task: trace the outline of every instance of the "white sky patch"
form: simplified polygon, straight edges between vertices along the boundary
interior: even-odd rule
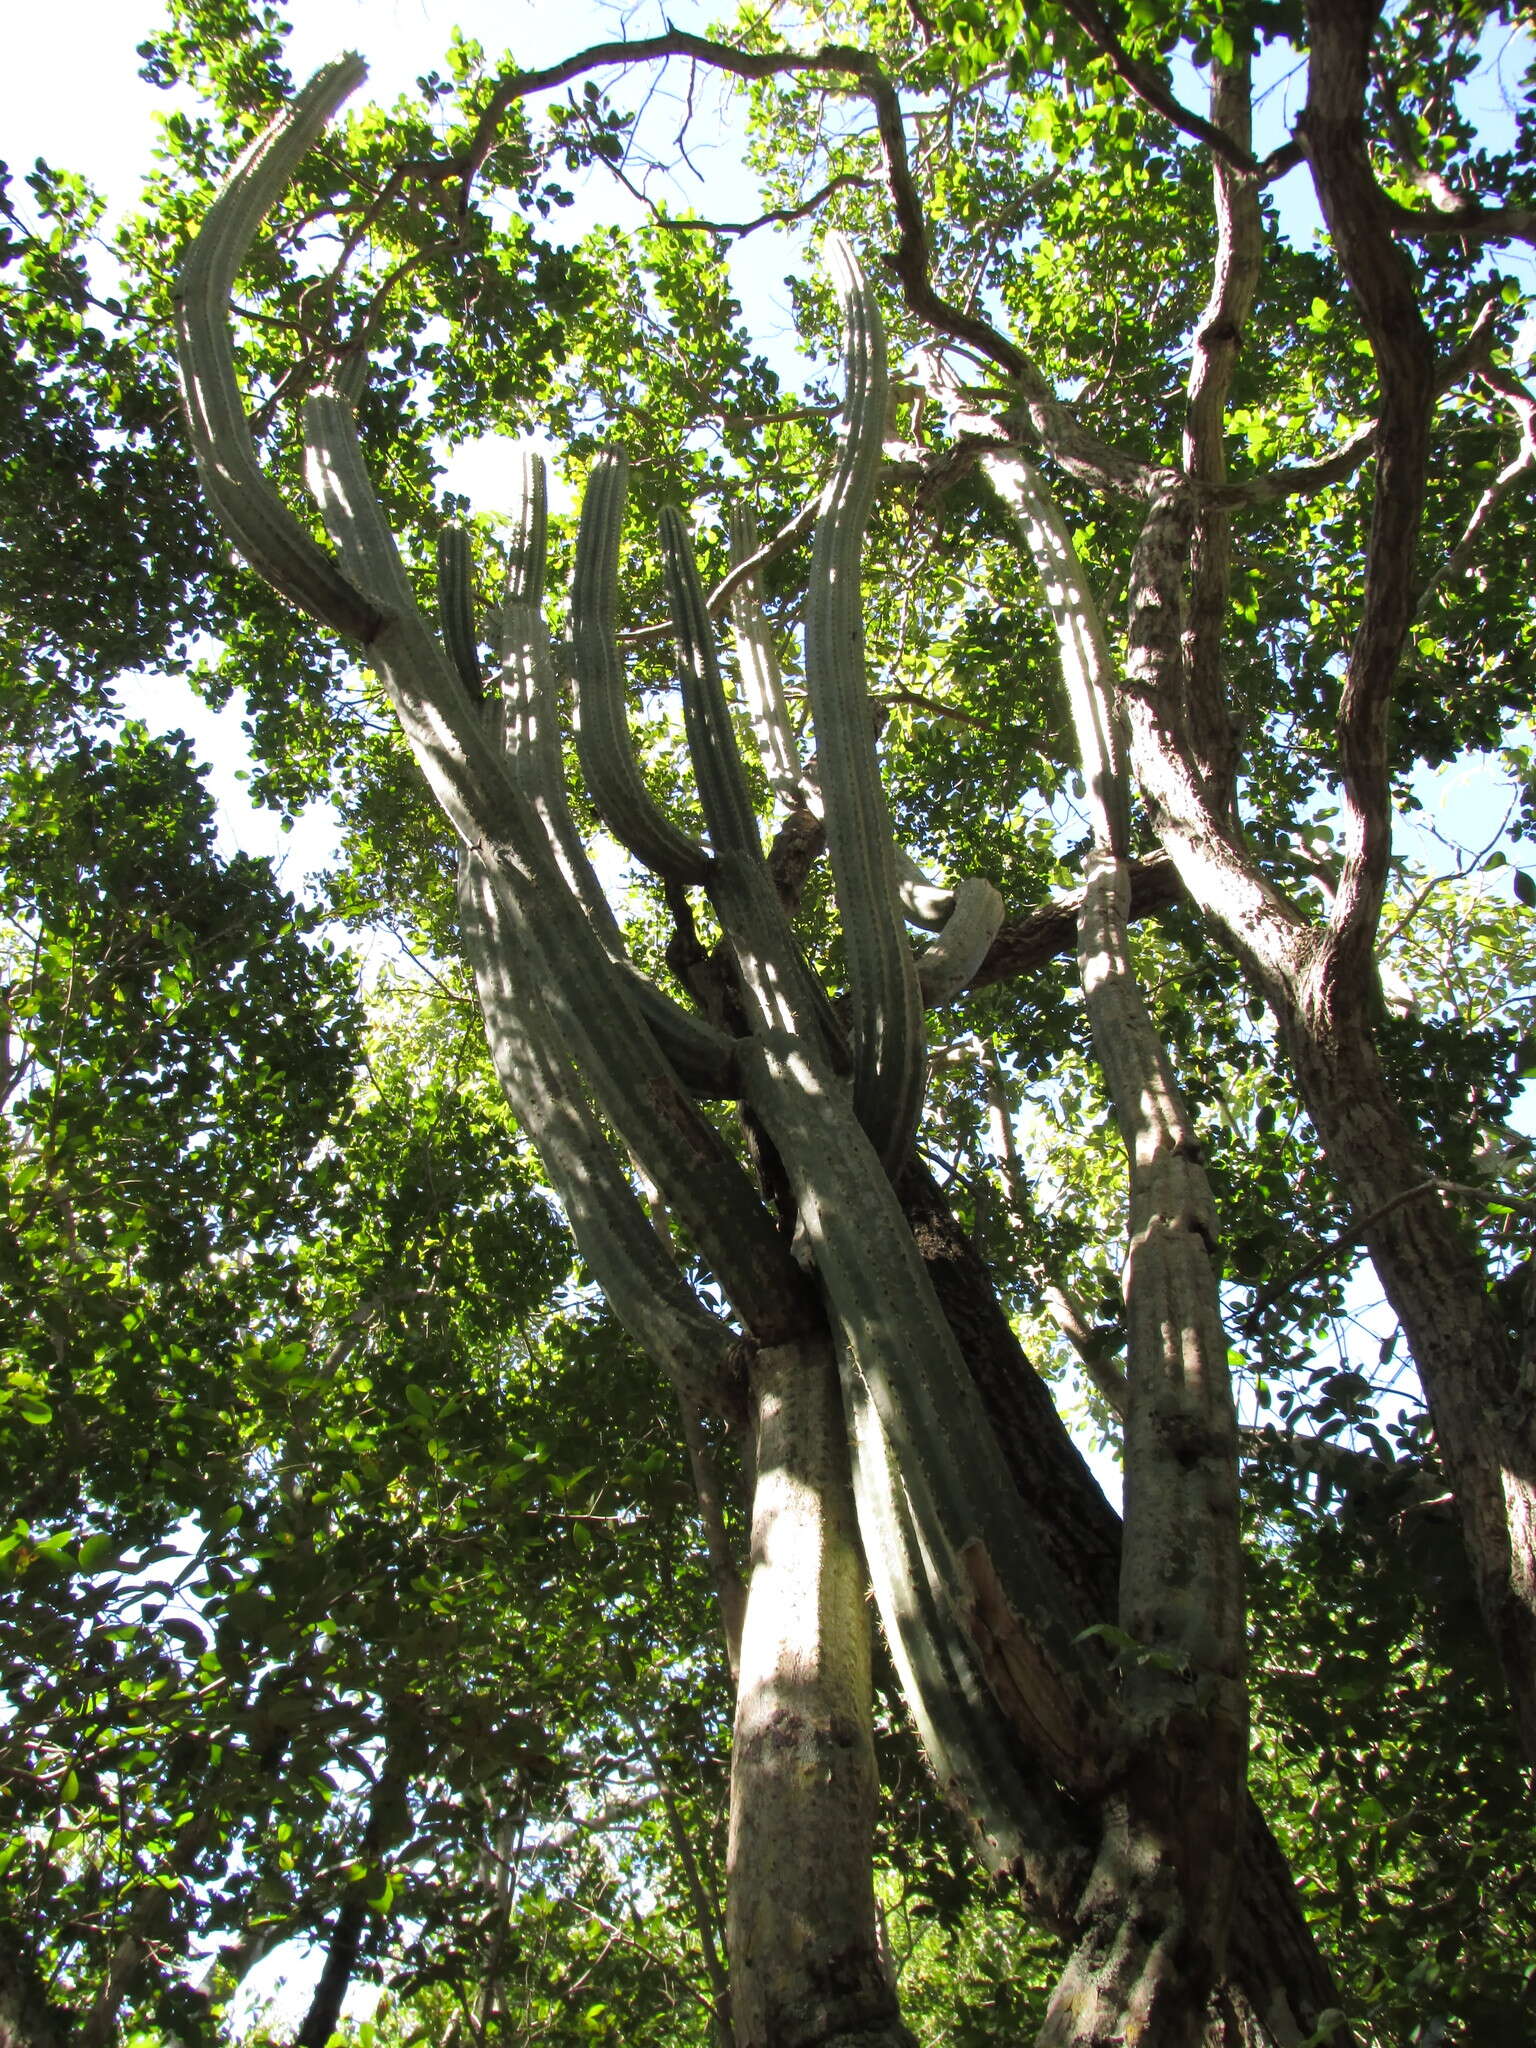
[[[285,831],[279,814],[253,802],[248,787],[249,742],[244,727],[247,706],[239,692],[223,710],[216,711],[203,701],[183,678],[141,673],[119,678],[114,687],[125,718],[141,721],[159,735],[182,731],[192,740],[205,785],[215,804],[218,852],[225,858],[237,853],[269,857],[283,886],[302,900],[307,895],[306,878],[338,860],[340,821],[329,803],[313,804],[297,817],[291,831]]]
[[[575,495],[561,473],[561,451],[547,435],[538,434],[515,438],[488,432],[451,448],[445,443],[434,444],[433,454],[443,467],[438,488],[467,498],[472,513],[509,516],[513,508],[513,487],[517,470],[515,456],[519,447],[529,447],[545,459],[549,510],[554,517],[564,517],[575,509]]]

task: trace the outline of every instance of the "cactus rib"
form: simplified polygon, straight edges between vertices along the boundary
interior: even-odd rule
[[[677,508],[669,505],[660,510],[660,536],[664,571],[676,645],[679,678],[689,750],[712,853],[733,852],[760,858],[761,848],[758,823],[750,797],[720,675],[713,633],[686,523]]]
[[[889,1171],[900,1167],[915,1131],[925,1075],[922,1013],[915,970],[898,907],[895,846],[878,764],[865,680],[860,573],[862,545],[883,448],[887,386],[883,329],[877,305],[845,241],[833,235],[827,250],[844,317],[847,384],[844,433],[817,525],[805,623],[806,673],[816,737],[830,862],[848,962],[854,1046],[854,1097],[857,1114]]]
[[[248,149],[211,206],[181,265],[175,291],[177,342],[188,434],[207,497],[250,566],[301,608],[353,641],[369,642],[380,625],[378,609],[290,511],[258,463],[237,378],[229,318],[229,299],[236,273],[258,228],[335,109],[366,78],[366,65],[351,53],[321,70]]]
[[[560,1194],[574,1237],[620,1320],[638,1344],[667,1369],[681,1393],[707,1409],[720,1403],[723,1377],[736,1340],[727,1327],[705,1309],[671,1264],[593,1113],[547,1006],[538,991],[538,962],[527,955],[482,862],[467,854],[461,862],[458,895],[461,931],[475,978],[493,1063],[504,1090]]]
[[[560,691],[542,607],[547,553],[547,492],[544,460],[530,449],[517,450],[502,621],[502,662],[500,678],[504,739],[514,778],[539,817],[557,861],[608,951],[616,959],[624,954],[620,930],[571,816],[564,781],[559,710]]]
[[[661,524],[669,597],[675,624],[685,719],[701,802],[714,851],[706,887],[736,957],[744,992],[759,1027],[819,1032],[835,1065],[847,1061],[843,1030],[819,980],[810,972],[767,871],[720,675],[702,587],[682,516],[664,507]]]
[[[494,885],[527,935],[526,949],[545,962],[545,997],[605,1116],[683,1220],[751,1333],[767,1342],[804,1315],[804,1287],[743,1170],[693,1105],[556,864],[543,830],[474,711],[416,606],[388,615],[368,650],[429,786],[465,848],[481,854]],[[404,585],[403,572],[357,445],[350,409],[333,393],[317,393],[305,405],[311,483],[342,556],[385,586]]]
[[[557,682],[541,603],[546,563],[547,503],[543,458],[524,448],[516,475],[502,630],[501,698],[504,739],[513,776],[538,818],[559,867],[611,959],[616,963],[677,1075],[695,1095],[735,1096],[736,1088],[733,1040],[658,990],[629,960],[621,931],[571,816],[564,782]]]
[[[700,845],[668,820],[650,798],[636,761],[626,713],[624,672],[614,633],[618,557],[627,484],[627,461],[620,452],[609,450],[599,454],[588,479],[582,507],[572,599],[572,636],[578,700],[578,757],[591,794],[605,823],[623,845],[658,876],[687,885],[703,883],[708,873],[708,856]]]
[[[460,524],[450,522],[439,531],[437,542],[437,589],[439,633],[445,649],[472,703],[484,701],[485,681],[480,662],[473,604],[472,555],[468,533]]]
[[[755,571],[734,588],[729,606],[737,653],[742,690],[766,782],[777,800],[791,808],[804,801],[806,790],[805,770],[784,693],[782,674],[763,606],[760,574]],[[759,535],[755,517],[748,507],[733,511],[728,522],[732,566],[748,561],[758,551]]]
[[[1019,1875],[1051,1844],[1071,1841],[1074,1833],[1056,1789],[1028,1759],[977,1668],[975,1646],[935,1591],[900,1478],[869,1393],[845,1346],[839,1348],[839,1363],[850,1433],[852,1472],[860,1531],[881,1621],[902,1690],[939,1786],[966,1822],[983,1863],[995,1874]],[[1060,1894],[1074,1897],[1086,1873],[1087,1857],[1079,1856]]]
[[[865,1383],[902,1475],[916,1525],[946,1600],[971,1632],[979,1660],[1000,1703],[1068,1784],[1080,1779],[1084,1753],[1107,1753],[1103,1681],[1096,1655],[1077,1639],[1072,1606],[1052,1565],[1018,1521],[1011,1479],[957,1343],[939,1305],[892,1188],[834,1078],[802,1040],[764,1031],[741,1054],[746,1096],[772,1138],[792,1183],[800,1219],[840,1340]]]

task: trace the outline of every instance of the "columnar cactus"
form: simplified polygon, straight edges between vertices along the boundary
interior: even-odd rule
[[[877,305],[845,245],[831,250],[848,335],[843,445],[820,512],[807,605],[806,663],[830,862],[848,967],[847,1005],[835,1006],[803,954],[766,863],[684,520],[665,513],[661,536],[691,758],[708,838],[686,834],[650,798],[632,751],[613,613],[626,464],[616,452],[595,463],[582,513],[571,614],[581,774],[605,822],[632,854],[673,885],[705,890],[725,936],[747,1032],[734,1038],[684,1009],[635,970],[574,826],[561,777],[560,694],[543,621],[544,509],[542,466],[528,460],[508,568],[499,695],[484,703],[462,536],[446,535],[440,552],[438,631],[420,612],[367,475],[347,397],[333,385],[306,401],[307,475],[336,552],[315,543],[260,471],[245,422],[228,325],[228,292],[253,234],[328,116],[364,75],[353,57],[324,70],[236,168],[182,270],[180,338],[190,431],[210,501],[253,568],[355,645],[382,678],[423,775],[461,844],[460,921],[498,1077],[560,1195],[582,1251],[624,1324],[695,1410],[727,1401],[733,1367],[746,1357],[758,1431],[757,1492],[733,1768],[733,2004],[737,2041],[902,2036],[876,1945],[868,1859],[874,1795],[861,1573],[850,1500],[892,1649],[940,1778],[968,1808],[993,1864],[1010,1868],[1053,1819],[1056,1786],[1098,1797],[1122,1736],[1105,1660],[1035,1542],[961,1352],[931,1287],[893,1189],[917,1125],[925,1068],[922,1007],[963,987],[997,930],[1001,901],[974,878],[947,892],[913,885],[891,833],[864,676],[858,576],[885,421],[884,345]],[[809,797],[751,584],[734,607],[764,757],[781,794]],[[793,1241],[698,1103],[705,1096],[744,1101],[779,1156],[798,1212]],[[630,1161],[655,1185],[731,1304],[731,1323],[709,1311],[667,1255],[632,1184]],[[1123,786],[1112,746],[1093,761],[1087,720],[1083,748],[1101,793],[1105,858],[1124,859]],[[903,898],[941,933],[920,958],[904,931]],[[1159,1643],[1170,1638],[1153,1600],[1146,1625]]]

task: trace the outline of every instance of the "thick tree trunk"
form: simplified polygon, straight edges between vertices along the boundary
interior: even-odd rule
[[[1303,1101],[1358,1220],[1383,1289],[1401,1324],[1420,1375],[1441,1457],[1456,1498],[1481,1610],[1506,1675],[1527,1755],[1536,1762],[1536,1391],[1462,1224],[1435,1188],[1422,1149],[1390,1093],[1371,1036],[1363,1026],[1327,1029],[1289,1004],[1281,1014],[1285,1037]]]
[[[880,1953],[871,1871],[877,1785],[870,1716],[869,1630],[863,1562],[855,1527],[841,1399],[830,1342],[821,1339],[759,1351],[751,1368],[757,1447],[751,1563],[733,1744],[728,1896],[732,2010],[738,2048],[823,2048],[855,2037],[872,2048],[909,2043]]]

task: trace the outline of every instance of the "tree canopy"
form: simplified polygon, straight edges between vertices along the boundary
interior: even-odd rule
[[[244,2025],[239,1988],[274,1950],[307,1957],[299,2041],[836,2041],[1275,2042],[1523,2042],[1536,2009],[1530,1868],[1536,1728],[1536,1164],[1521,1091],[1535,1067],[1532,473],[1533,52],[1514,7],[840,0],[622,36],[539,71],[460,36],[387,108],[348,70],[295,80],[277,11],[242,0],[174,0],[140,56],[174,101],[157,169],[102,260],[103,199],[47,163],[0,188],[4,1219],[0,1436],[10,1488],[0,1540],[0,2041],[213,2041]],[[322,798],[341,819],[336,861],[300,903],[262,861],[220,853],[192,749],[116,714],[113,683],[148,670],[246,706],[252,792],[287,816]],[[722,219],[689,158],[726,103],[742,160]],[[445,489],[458,449],[506,443],[506,512]],[[745,265],[784,267],[793,343],[751,331]],[[1465,827],[1419,831],[1439,771],[1473,772]],[[1126,1480],[1106,1501],[1079,1448]]]

